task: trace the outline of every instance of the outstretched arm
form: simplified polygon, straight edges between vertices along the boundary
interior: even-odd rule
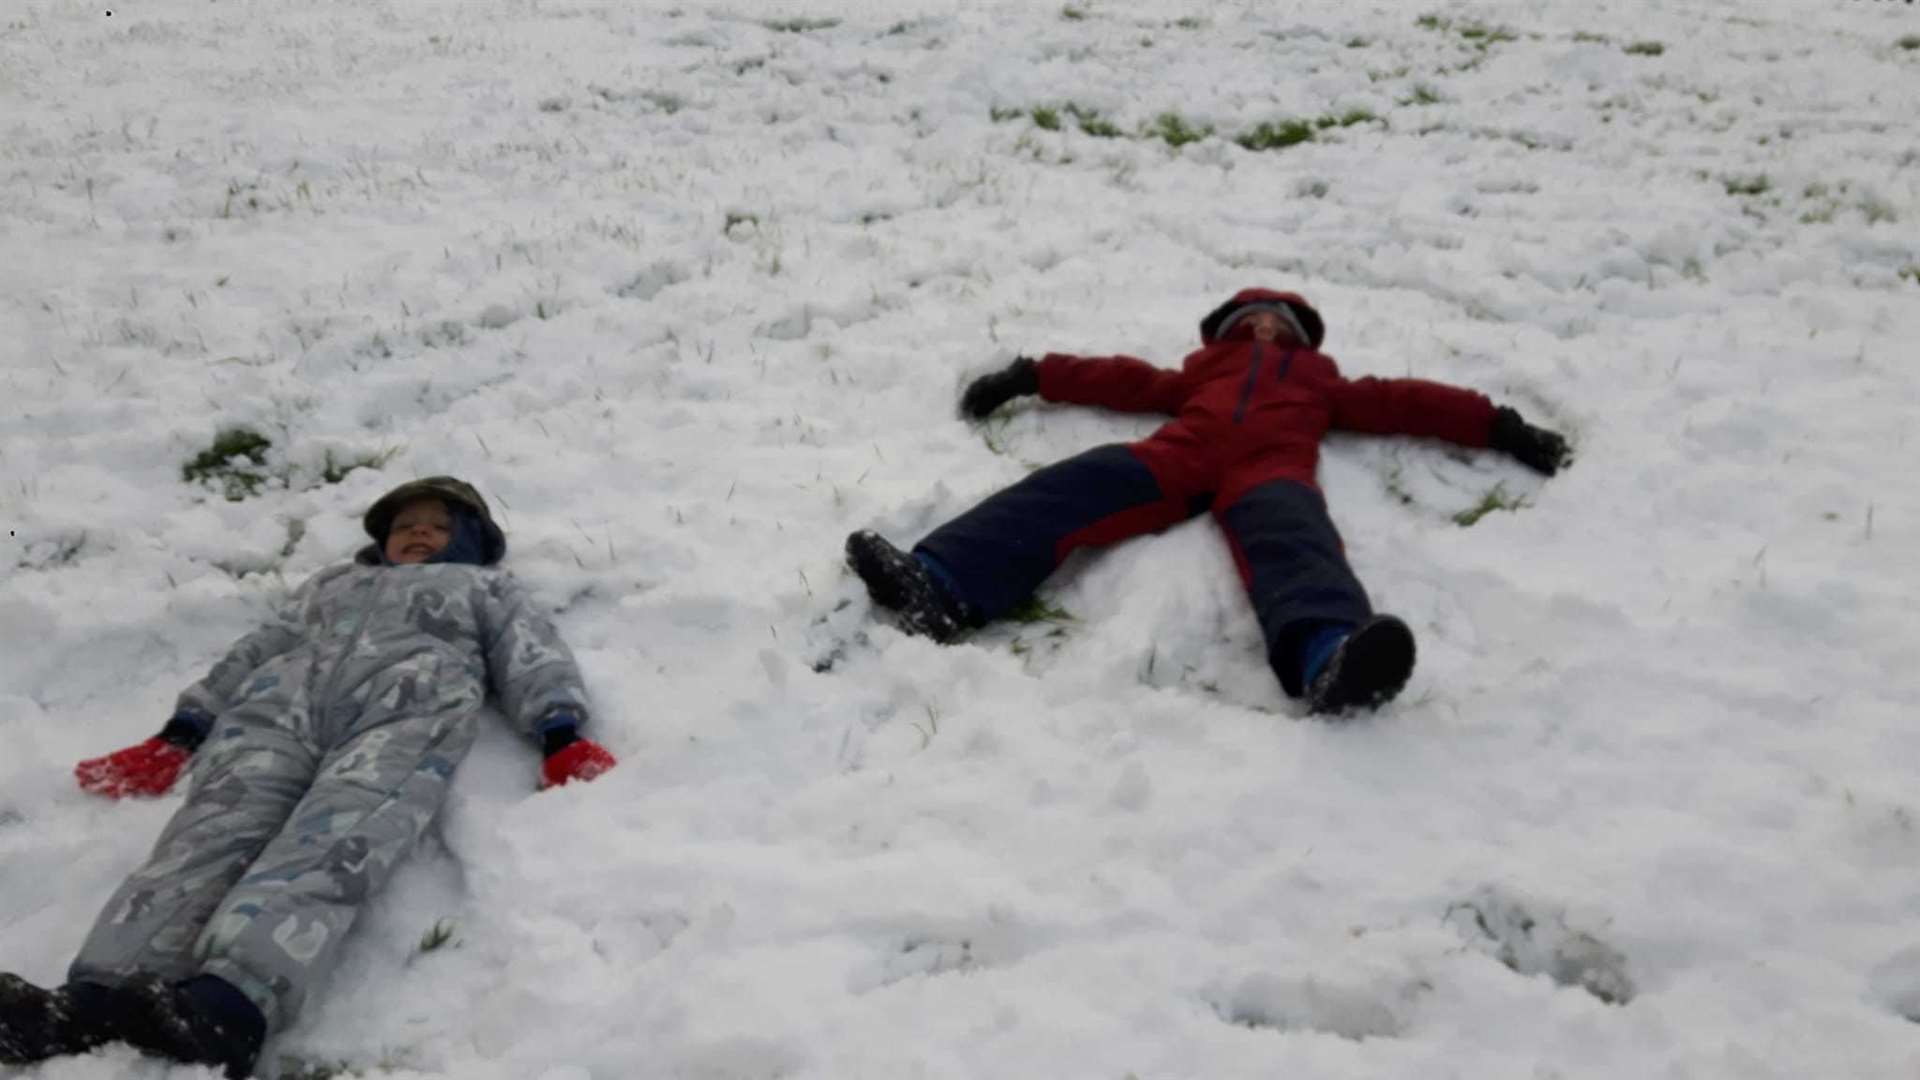
[[[1334,428],[1372,434],[1397,434],[1439,438],[1465,447],[1487,447],[1495,409],[1488,397],[1475,391],[1421,379],[1365,377],[1337,382],[1333,395],[1333,420]]]
[[[1333,396],[1335,428],[1375,434],[1400,434],[1438,438],[1471,448],[1488,447],[1508,454],[1537,471],[1551,475],[1571,460],[1571,451],[1563,435],[1527,423],[1516,410],[1504,406],[1496,408],[1486,396],[1472,390],[1424,380],[1365,378],[1339,381]]]
[[[1160,368],[1131,356],[1087,357],[1050,353],[1037,362],[1038,392],[1047,401],[1098,406],[1118,411],[1176,414],[1187,400],[1189,389],[1182,372]]]
[[[315,580],[311,579],[277,606],[267,622],[236,641],[206,675],[179,695],[173,715],[157,734],[140,743],[97,758],[83,760],[75,766],[75,779],[83,791],[112,798],[164,795],[176,783],[192,755],[205,740],[218,716],[231,706],[246,680],[265,663],[293,649],[301,639],[301,620]]]
[[[487,625],[485,647],[489,676],[504,713],[522,732],[540,741],[544,757],[542,786],[553,786],[575,780],[591,780],[616,764],[613,754],[578,733],[588,718],[584,686],[576,662],[550,621],[536,609],[528,593],[506,574],[491,579],[486,599]]]
[[[234,643],[206,676],[182,692],[177,699],[175,715],[197,719],[203,735],[217,717],[231,706],[249,676],[269,661],[293,649],[302,638],[302,618],[313,583],[312,578],[286,601],[276,607],[269,620]]]

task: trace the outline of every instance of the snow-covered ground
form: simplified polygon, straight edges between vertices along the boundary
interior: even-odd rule
[[[600,703],[596,732],[624,761],[599,783],[535,795],[535,752],[496,730],[464,768],[440,832],[370,911],[321,1002],[268,1049],[289,1076],[585,1078],[1915,1077],[1920,1067],[1920,764],[1914,415],[1920,404],[1920,8],[1865,0],[1549,3],[735,3],[6,0],[0,22],[0,759],[0,969],[56,982],[102,901],[178,801],[106,804],[75,789],[70,765],[156,730],[174,698],[293,581],[351,552],[364,504],[399,479],[447,471],[473,479],[503,511],[515,569],[551,602]],[[839,552],[849,530],[875,526],[903,544],[1034,465],[1152,429],[1148,419],[1023,403],[982,428],[956,418],[958,388],[1022,351],[1128,352],[1176,365],[1214,302],[1252,284],[1300,289],[1324,311],[1343,370],[1472,384],[1575,439],[1575,467],[1545,483],[1510,462],[1407,440],[1330,440],[1321,478],[1362,579],[1421,636],[1420,666],[1400,703],[1352,724],[1307,721],[1275,686],[1224,545],[1206,519],[1071,564],[1044,592],[1058,620],[1004,625],[943,649],[874,621]],[[236,426],[271,438],[254,495],[182,481],[182,466]],[[188,1076],[116,1048],[25,1072],[45,1080]],[[1327,123],[1300,145],[1251,151],[1233,139],[1294,118]],[[1493,490],[1519,507],[1455,524]]]

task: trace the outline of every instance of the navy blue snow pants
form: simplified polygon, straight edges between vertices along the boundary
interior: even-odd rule
[[[1025,601],[1071,552],[1160,530],[1210,509],[1228,541],[1267,644],[1269,662],[1288,695],[1302,693],[1301,650],[1306,636],[1325,622],[1359,623],[1373,613],[1365,591],[1351,570],[1320,492],[1294,480],[1273,480],[1248,488],[1229,505],[1215,506],[1212,492],[1166,491],[1140,457],[1126,444],[1098,447],[1039,470],[936,529],[914,548],[943,566],[960,595],[984,621],[1003,616]]]

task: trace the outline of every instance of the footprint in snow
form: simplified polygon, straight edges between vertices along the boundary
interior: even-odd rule
[[[1628,973],[1626,955],[1588,932],[1568,926],[1564,912],[1530,900],[1523,900],[1491,884],[1449,907],[1445,919],[1471,944],[1522,976],[1545,975],[1558,985],[1583,989],[1608,1004],[1626,1004],[1637,992]]]

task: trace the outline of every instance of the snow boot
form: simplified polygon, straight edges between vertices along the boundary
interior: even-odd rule
[[[229,1080],[242,1080],[250,1075],[265,1040],[266,1022],[259,1008],[233,985],[215,976],[203,975],[175,983],[149,976],[115,989],[117,1037],[145,1053],[181,1063],[221,1066]]]
[[[863,530],[851,534],[845,543],[848,562],[865,584],[874,603],[897,613],[902,628],[910,633],[921,635],[943,644],[953,641],[964,632],[968,624],[963,607],[946,591],[917,557],[902,551],[873,531]]]
[[[1415,645],[1411,631],[1403,621],[1391,615],[1376,615],[1363,622],[1337,646],[1307,688],[1306,697],[1310,714],[1336,715],[1353,708],[1376,708],[1394,698],[1405,685],[1414,667]]]
[[[75,983],[49,991],[11,974],[0,974],[0,1064],[24,1065],[60,1056],[83,1054],[116,1039],[104,999],[112,992],[95,984]]]

